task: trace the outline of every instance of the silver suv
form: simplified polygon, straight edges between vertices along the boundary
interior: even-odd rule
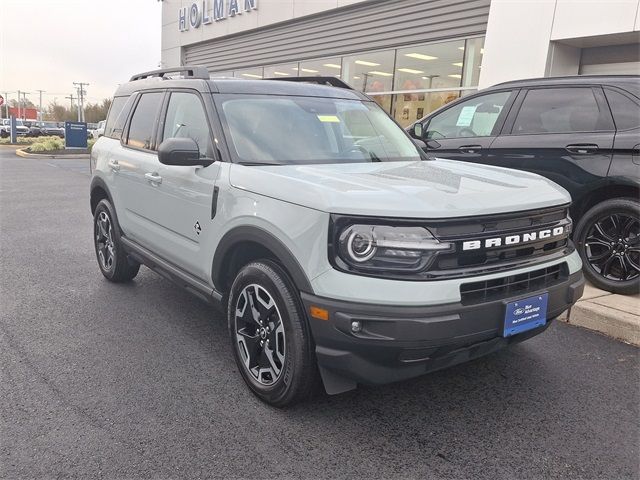
[[[287,406],[308,396],[320,378],[329,394],[344,392],[362,384],[381,384],[405,379],[469,360],[538,334],[580,297],[584,286],[580,258],[570,241],[569,195],[563,188],[536,174],[445,160],[428,160],[413,140],[370,98],[333,78],[270,80],[211,79],[203,67],[179,67],[137,75],[116,91],[103,135],[92,149],[91,211],[94,216],[94,240],[99,267],[108,281],[130,282],[143,264],[225,310],[234,354],[244,381],[257,396],[275,406]]]

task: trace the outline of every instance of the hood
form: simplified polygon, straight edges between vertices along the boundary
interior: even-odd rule
[[[438,159],[428,161],[308,165],[254,166],[232,165],[230,176],[231,184],[238,188],[326,212],[352,215],[385,216],[415,218],[443,218],[514,212],[549,207],[569,203],[571,199],[566,190],[544,177],[523,171],[456,161]]]

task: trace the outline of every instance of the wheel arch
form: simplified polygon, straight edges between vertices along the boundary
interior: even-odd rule
[[[275,261],[281,265],[289,276],[298,290],[302,292],[314,293],[311,285],[301,265],[287,246],[279,239],[267,231],[257,226],[240,226],[232,229],[223,236],[218,245],[215,252],[212,267],[212,280],[216,289],[223,293],[227,293],[237,272],[241,267],[254,260],[265,258]]]
[[[609,183],[598,188],[597,188],[584,197],[577,212],[578,219],[574,219],[577,221],[592,208],[596,205],[607,200],[621,198],[629,198],[637,200],[640,196],[640,185],[626,181],[618,183]]]
[[[99,177],[94,177],[91,182],[90,189],[90,203],[91,213],[93,214],[99,202],[104,199],[108,199],[112,206],[113,206],[112,198],[108,187],[103,179]]]

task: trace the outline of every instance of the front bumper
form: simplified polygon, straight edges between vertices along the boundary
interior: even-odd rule
[[[579,271],[568,276],[566,280],[542,290],[534,290],[518,296],[469,305],[458,303],[429,306],[395,306],[336,301],[303,293],[302,298],[307,313],[312,306],[329,310],[329,320],[319,320],[308,315],[316,346],[316,355],[326,390],[330,395],[355,388],[357,384],[385,384],[410,378],[477,358],[539,334],[547,328],[550,321],[565,311],[581,297],[584,289],[583,273]],[[546,325],[508,338],[502,337],[505,308],[507,302],[545,292],[549,293]],[[358,320],[364,326],[358,334],[351,331],[351,322]]]

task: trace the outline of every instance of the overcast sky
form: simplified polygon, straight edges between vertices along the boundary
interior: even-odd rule
[[[112,96],[118,83],[126,82],[132,74],[157,68],[160,61],[161,3],[157,0],[0,0],[0,94],[20,90],[32,93],[26,97],[37,105],[39,100],[37,89],[47,90],[43,97],[43,106],[56,98],[59,103],[70,102],[64,98],[75,91],[72,82],[87,82],[88,100],[93,103]],[[9,98],[16,98],[16,93],[9,93]]]

